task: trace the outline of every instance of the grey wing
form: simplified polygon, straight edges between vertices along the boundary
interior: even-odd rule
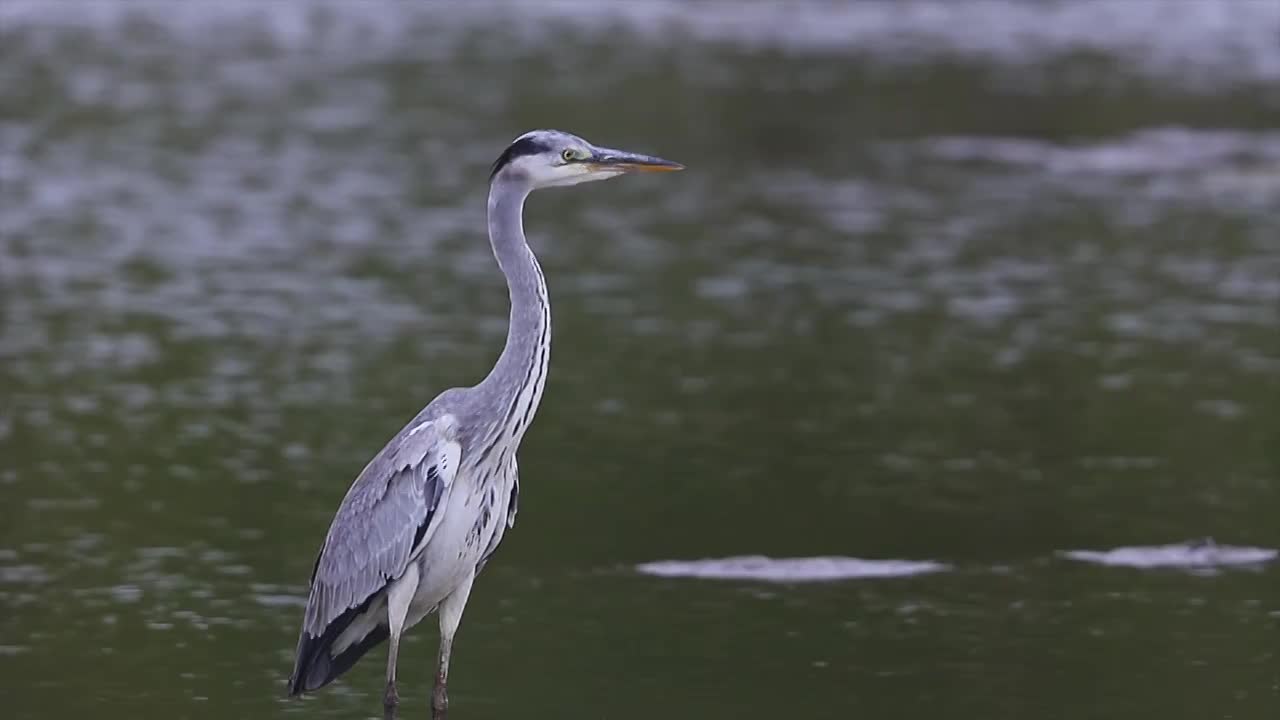
[[[453,417],[445,416],[403,429],[365,468],[345,496],[330,528],[313,573],[303,627],[305,632],[317,638],[333,620],[382,589],[390,579],[398,577],[430,538],[441,517],[436,510],[446,502],[460,459],[460,448],[453,431]]]

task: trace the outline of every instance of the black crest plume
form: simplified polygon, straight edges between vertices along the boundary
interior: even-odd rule
[[[541,153],[547,151],[550,147],[534,137],[526,135],[516,140],[500,155],[491,168],[490,181],[504,167],[519,157]]]

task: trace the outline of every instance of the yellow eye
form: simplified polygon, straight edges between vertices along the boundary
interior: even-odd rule
[[[562,157],[565,162],[570,162],[579,158],[579,153],[575,150],[571,148],[567,148],[561,153]]]

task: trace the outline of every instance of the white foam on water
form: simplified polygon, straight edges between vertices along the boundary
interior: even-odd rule
[[[684,561],[674,560],[650,562],[636,566],[640,573],[664,577],[679,577],[728,580],[751,580],[782,583],[819,582],[860,579],[906,577],[949,570],[951,566],[931,560],[867,559],[834,556],[789,558],[771,558],[763,556],[738,556],[734,557]]]
[[[1280,551],[1275,549],[1241,546],[1219,545],[1212,541],[1198,541],[1156,546],[1143,546],[1121,547],[1103,551],[1085,550],[1060,551],[1058,555],[1077,561],[1112,567],[1126,567],[1146,569],[1159,568],[1174,568],[1207,569],[1238,566],[1255,566],[1271,562],[1280,556]]]

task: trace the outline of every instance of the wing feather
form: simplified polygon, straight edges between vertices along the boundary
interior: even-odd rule
[[[314,570],[302,629],[315,638],[345,611],[357,606],[404,572],[410,562],[430,538],[441,518],[437,510],[445,504],[459,463],[460,453],[451,415],[406,427],[365,467],[344,498],[331,525]]]

